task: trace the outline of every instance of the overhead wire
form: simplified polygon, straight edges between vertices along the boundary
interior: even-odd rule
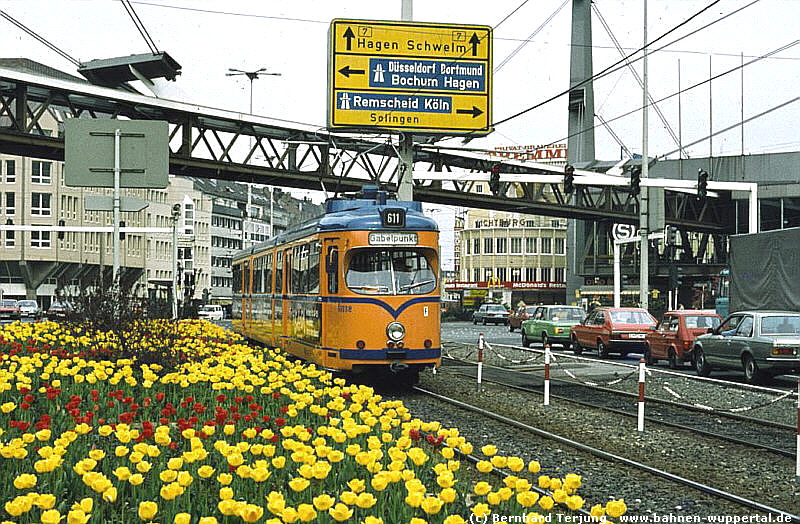
[[[129,0],[120,0],[123,6],[134,23],[137,29],[145,41],[146,45],[149,47],[152,54],[159,54],[158,48],[141,20],[131,4]]]
[[[495,67],[494,72],[497,72],[520,52],[526,45],[530,43],[535,36],[549,24],[552,20],[565,6],[570,0],[564,0],[560,6],[549,16],[516,48],[508,55]]]
[[[0,9],[0,16],[1,16],[43,44],[73,64],[78,67],[82,66],[81,62],[71,56],[20,22],[4,11]]]

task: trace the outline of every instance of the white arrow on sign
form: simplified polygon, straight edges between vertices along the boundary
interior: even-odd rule
[[[84,195],[84,208],[88,211],[113,211],[113,197],[104,195]],[[148,207],[149,203],[137,197],[120,196],[120,212],[138,212]]]

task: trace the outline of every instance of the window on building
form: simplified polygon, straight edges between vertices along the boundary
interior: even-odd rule
[[[525,281],[528,282],[533,282],[537,281],[536,276],[536,268],[534,267],[526,267],[525,270]]]
[[[31,193],[31,215],[38,216],[51,216],[51,193]]]
[[[526,237],[525,240],[525,253],[529,254],[533,254],[537,253],[537,237]]]
[[[187,196],[183,204],[183,234],[189,236],[194,236],[195,220],[195,206],[193,202]]]
[[[481,253],[480,248],[480,238],[474,238],[473,241],[473,253],[477,255]]]
[[[475,187],[475,192],[478,193],[483,193],[483,184],[477,184],[473,187]]]
[[[497,238],[497,246],[496,244],[498,254],[506,254],[507,252],[507,247],[508,239],[503,237],[499,237],[501,238]]]
[[[513,267],[515,268],[511,268],[510,273],[512,283],[513,282],[521,282],[522,272],[521,268],[517,267]]]
[[[50,231],[34,231],[36,230],[30,232],[31,244],[31,248],[38,248],[49,249],[51,245]]]
[[[551,268],[547,267],[542,267],[544,268],[540,268],[540,280],[543,282],[551,282]]]
[[[31,174],[31,181],[35,184],[51,184],[51,162],[37,161],[32,161]]]
[[[469,242],[466,242],[465,245],[465,255],[469,255],[470,253],[470,246]]]
[[[492,268],[484,268],[483,271],[483,280],[486,281],[493,277],[493,272]]]
[[[564,255],[565,253],[565,239],[563,238],[555,238],[554,240],[555,254],[560,255]]]
[[[518,254],[522,253],[522,239],[519,237],[512,237],[510,243],[511,250],[509,251],[513,254]]]
[[[554,281],[557,282],[564,282],[566,281],[565,274],[565,268],[561,267],[558,267],[554,269],[554,276],[555,274]]]
[[[10,248],[15,247],[15,231],[9,230],[8,229],[5,233],[5,247]]]
[[[495,274],[500,281],[503,282],[507,280],[506,277],[506,268],[504,267],[499,267],[497,268],[496,269]]]
[[[14,216],[16,211],[15,206],[15,192],[5,192],[5,214],[8,216]]]
[[[480,268],[473,268],[473,276],[472,280],[473,282],[477,282],[481,281],[481,272]]]
[[[483,248],[484,246],[483,252],[486,254],[492,254],[494,251],[494,240],[493,236],[488,238],[484,238]]]
[[[541,253],[544,254],[551,254],[552,252],[552,239],[550,238],[541,238]]]
[[[15,160],[5,160],[5,182],[10,184],[16,182],[16,165]]]
[[[560,226],[560,222],[558,219],[555,219],[551,220],[551,227],[554,228],[559,228]]]

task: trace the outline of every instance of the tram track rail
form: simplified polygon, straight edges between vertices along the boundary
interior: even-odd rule
[[[470,412],[536,436],[543,439],[563,445],[614,464],[634,469],[684,487],[688,487],[710,496],[730,502],[742,508],[762,512],[769,515],[780,516],[783,522],[789,522],[800,523],[800,515],[779,509],[763,503],[732,493],[727,490],[708,485],[632,459],[594,447],[542,429],[484,408],[431,391],[417,385],[412,391],[425,396]]]
[[[708,423],[709,412],[700,412],[701,418],[689,418],[689,423],[676,422],[675,419],[688,418],[678,413],[684,406],[668,404],[668,410],[660,411],[660,416],[645,415],[645,421],[659,425],[689,432],[709,438],[767,451],[784,457],[793,458],[797,455],[793,448],[796,444],[796,437],[794,429],[781,424],[765,428],[760,422],[742,417],[734,427],[727,426],[727,431],[732,431],[735,435],[711,431],[698,427]],[[568,402],[590,408],[597,409],[631,418],[638,417],[636,403],[615,402],[616,398],[600,397],[600,401],[594,402],[561,394],[554,394],[551,389],[550,398]],[[543,397],[543,392],[533,388],[485,376],[481,379],[486,382]],[[475,379],[475,375],[463,371],[447,370],[446,372]],[[608,389],[604,390],[617,396],[630,397],[624,392]],[[781,448],[768,443],[774,441],[781,442]],[[578,385],[575,390],[580,391],[579,387],[586,387]],[[746,427],[747,423],[757,427]],[[568,382],[572,386],[571,380],[558,382]],[[610,406],[613,402],[617,406]]]

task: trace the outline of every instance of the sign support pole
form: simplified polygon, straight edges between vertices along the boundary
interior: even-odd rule
[[[116,129],[114,133],[114,182],[113,205],[113,262],[112,285],[118,284],[120,265],[120,230],[120,176],[121,172],[120,163],[120,153],[121,129]]]
[[[413,201],[413,136],[408,133],[401,133],[400,138],[398,152],[399,156],[397,194],[398,200],[405,201]],[[413,20],[413,0],[401,0],[401,20],[409,22]]]
[[[640,192],[640,218],[639,222],[640,234],[640,294],[639,306],[645,309],[649,309],[649,238],[648,207],[649,189],[646,185]],[[643,122],[641,179],[647,179],[649,166],[648,159],[648,56],[647,9],[647,0],[644,0],[644,35],[643,58]]]

